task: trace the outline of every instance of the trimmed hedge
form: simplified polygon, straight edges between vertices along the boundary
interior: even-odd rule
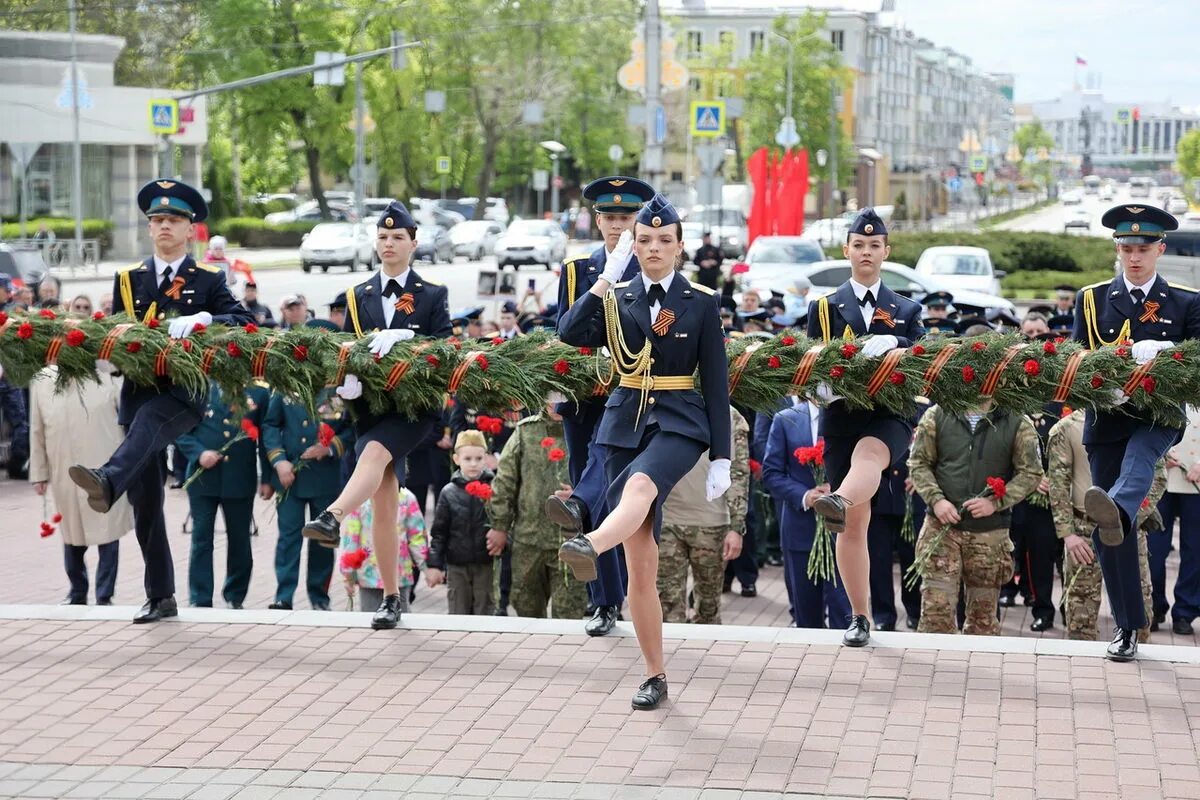
[[[1089,270],[1085,272],[1039,271],[1019,271],[1002,279],[1002,291],[1006,297],[1017,298],[1051,299],[1055,294],[1054,287],[1061,284],[1069,285],[1080,288],[1094,283],[1110,281],[1115,274],[1114,268],[1110,267],[1106,269]]]
[[[35,218],[27,221],[26,228],[26,238],[32,238],[37,231],[40,224],[44,222],[59,240],[75,238],[74,220],[67,218]],[[84,239],[99,239],[102,252],[111,248],[113,225],[112,221],[101,219],[83,219],[82,224]],[[20,238],[20,222],[5,222],[0,227],[0,239],[7,241]]]
[[[1030,271],[1054,271],[1066,273],[1078,273],[1110,269],[1115,259],[1115,250],[1111,239],[1050,233],[990,231],[981,233],[949,232],[899,233],[890,236],[891,254],[889,260],[915,267],[921,253],[928,247],[953,245],[982,247],[989,251],[995,268],[1012,274]],[[841,247],[831,249],[832,257],[841,258]]]
[[[232,243],[251,248],[272,248],[299,247],[303,234],[310,232],[317,222],[299,222],[270,225],[258,218],[240,217],[208,222],[211,235],[222,235]]]

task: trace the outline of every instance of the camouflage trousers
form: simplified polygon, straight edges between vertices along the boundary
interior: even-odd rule
[[[1063,555],[1063,579],[1064,583],[1063,602],[1068,638],[1074,640],[1096,641],[1098,635],[1098,617],[1101,600],[1102,584],[1102,573],[1098,559],[1087,565],[1076,564],[1068,551]],[[1138,529],[1138,549],[1143,598],[1147,621],[1152,619],[1151,580],[1149,572],[1147,533]],[[1075,533],[1092,543],[1091,526],[1077,521]],[[1149,640],[1149,627],[1139,630],[1138,639],[1143,643]]]
[[[958,631],[956,615],[960,585],[965,586],[966,607],[963,633],[977,635],[999,635],[1000,627],[997,613],[1000,588],[1013,576],[1012,544],[1008,528],[979,532],[967,532],[952,528],[946,531],[931,559],[921,587],[921,614],[917,632],[954,634]],[[927,516],[916,545],[916,552],[921,553],[941,524]]]
[[[512,584],[510,602],[517,615],[522,617],[547,618],[547,604],[550,605],[551,616],[556,619],[580,619],[585,618],[588,604],[586,584],[565,577],[564,565],[558,558],[558,548],[541,548],[514,543],[512,554]]]
[[[725,563],[722,559],[723,543],[729,526],[708,527],[664,525],[660,536],[657,586],[665,622],[687,622],[687,582],[689,566],[692,572],[695,607],[693,622],[704,624],[721,624],[720,605]]]

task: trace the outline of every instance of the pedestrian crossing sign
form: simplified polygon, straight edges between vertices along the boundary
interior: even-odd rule
[[[149,117],[151,132],[157,135],[171,135],[178,132],[180,119],[178,101],[167,99],[152,99],[149,103]]]
[[[723,136],[726,128],[726,105],[724,100],[716,100],[712,101],[695,101],[690,104],[690,132],[692,136],[713,138]]]
[[[436,160],[436,172],[440,175],[446,175],[450,173],[451,169],[451,160],[449,156],[439,156]]]

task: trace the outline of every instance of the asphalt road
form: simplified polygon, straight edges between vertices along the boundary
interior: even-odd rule
[[[1107,238],[1111,233],[1101,225],[1100,220],[1104,212],[1116,205],[1136,202],[1157,204],[1158,189],[1152,189],[1151,198],[1133,198],[1128,195],[1128,186],[1118,186],[1117,191],[1111,200],[1103,200],[1096,194],[1084,194],[1082,203],[1069,205],[1059,202],[1040,210],[997,225],[992,229],[999,230],[1064,233],[1066,221],[1075,214],[1077,209],[1082,209],[1087,212],[1090,227],[1086,231],[1078,228],[1070,230],[1072,234],[1097,236]]]

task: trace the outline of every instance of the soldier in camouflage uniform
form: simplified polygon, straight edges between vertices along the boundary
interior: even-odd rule
[[[1002,410],[982,410],[976,413],[951,414],[934,405],[918,423],[908,463],[915,490],[929,507],[916,547],[918,555],[931,546],[939,528],[946,532],[929,562],[922,584],[922,607],[918,632],[957,633],[955,616],[960,584],[965,584],[966,610],[963,633],[981,635],[999,635],[1000,629],[997,611],[1000,588],[1011,578],[1013,569],[1009,532],[1012,508],[1034,490],[1043,476],[1037,433],[1027,417]],[[1005,479],[1008,488],[1003,498],[981,497],[990,476]]]
[[[1082,441],[1085,413],[1078,409],[1061,420],[1051,429],[1048,441],[1048,455],[1050,486],[1049,494],[1057,535],[1064,543],[1063,579],[1064,583],[1063,599],[1065,622],[1069,639],[1095,641],[1098,634],[1098,618],[1102,587],[1102,573],[1092,545],[1093,525],[1086,520],[1083,508],[1083,495],[1092,484],[1090,468]],[[1152,619],[1151,608],[1151,588],[1146,531],[1162,528],[1156,504],[1166,487],[1165,466],[1161,461],[1157,467],[1148,506],[1144,506],[1138,517],[1138,547],[1143,598],[1148,620]],[[1149,627],[1138,630],[1138,642],[1149,641]]]
[[[586,616],[588,602],[586,584],[567,579],[566,566],[558,560],[558,550],[562,542],[562,529],[548,520],[544,513],[546,498],[568,485],[568,472],[561,416],[550,407],[517,423],[501,452],[498,469],[492,484],[493,494],[488,506],[492,529],[488,535],[489,550],[495,552],[506,540],[512,545],[512,586],[511,603],[518,616],[545,618],[549,602],[552,616],[558,619],[581,619]]]
[[[720,602],[726,563],[740,554],[745,531],[749,485],[749,425],[744,417],[731,407],[732,440],[731,487],[723,496],[711,502],[706,501],[705,486],[709,460],[703,455],[693,468],[674,488],[663,505],[663,525],[660,543],[657,586],[665,622],[687,622],[687,582],[689,565],[692,571],[695,606],[694,622],[704,624],[720,624]]]

